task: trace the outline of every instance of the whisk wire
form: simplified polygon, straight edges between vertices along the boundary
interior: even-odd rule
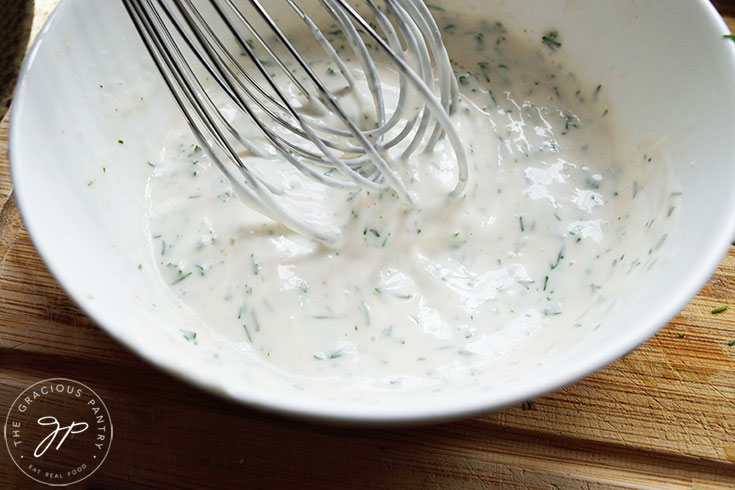
[[[260,175],[264,170],[252,168],[245,155],[267,159],[276,153],[303,175],[323,185],[349,191],[362,189],[391,190],[403,201],[410,204],[413,200],[387,151],[410,139],[400,154],[405,159],[422,145],[429,152],[444,134],[457,159],[457,181],[451,195],[462,193],[468,179],[465,150],[448,114],[457,107],[457,84],[437,26],[426,6],[418,0],[385,0],[385,12],[372,0],[365,1],[377,24],[368,23],[346,0],[316,0],[337,27],[358,62],[359,69],[351,69],[304,8],[293,0],[281,0],[299,17],[346,83],[347,89],[355,91],[360,83],[365,83],[371,95],[375,127],[361,129],[329,87],[324,83],[259,0],[246,0],[256,15],[252,20],[231,0],[209,0],[214,17],[206,19],[192,0],[122,0],[135,27],[197,140],[230,181],[237,195],[260,213],[331,246],[337,244],[343,235],[337,226],[313,222],[301,215],[297,216],[277,200],[288,191]],[[388,114],[382,81],[371,51],[384,53],[397,74],[398,95]],[[271,146],[264,148],[239,129],[237,121],[224,114],[220,99],[228,101],[245,116]],[[275,70],[283,73],[301,100],[292,98],[266,67],[267,59]],[[210,23],[219,20],[242,53],[237,57]],[[204,87],[190,61],[196,61],[212,79],[213,87]],[[420,95],[422,105],[408,109],[409,88]],[[258,19],[276,42],[269,41],[253,23]],[[189,51],[182,53],[174,33]],[[356,80],[354,73],[363,74],[364,82]],[[244,154],[233,146],[236,141],[244,150]],[[244,59],[255,69],[244,68]],[[277,52],[282,49],[289,62]],[[432,135],[425,133],[433,123]],[[256,48],[266,56],[259,58]]]
[[[163,22],[156,10],[145,10],[153,6],[148,3],[135,3],[130,0],[123,1],[145,45],[186,119],[189,126],[197,139],[207,151],[220,169],[233,183],[239,183],[241,177],[233,173],[231,168],[223,163],[215,146],[228,157],[228,161],[241,161],[233,148],[219,132],[210,112],[206,110],[196,91],[187,79],[185,72],[190,70],[182,55],[175,45],[170,49],[164,45],[170,38],[167,30],[160,29]],[[268,195],[268,191],[276,193],[278,189],[269,189],[244,166],[237,167],[250,185],[232,185],[235,192],[255,209],[265,215],[273,217],[295,231],[310,236],[325,243],[338,243],[342,236],[338,230],[330,232],[316,229],[288,212]],[[153,22],[158,23],[159,30],[154,27]]]

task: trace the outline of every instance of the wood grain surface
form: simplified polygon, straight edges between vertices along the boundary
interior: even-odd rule
[[[525,404],[456,423],[399,430],[348,429],[308,424],[260,413],[199,391],[155,369],[112,340],[77,309],[52,278],[37,255],[23,227],[12,194],[7,157],[7,116],[0,126],[0,415],[4,416],[13,399],[26,387],[46,377],[65,376],[91,386],[106,401],[116,432],[107,461],[81,488],[394,488],[645,489],[735,488],[735,345],[729,345],[735,338],[735,251],[732,247],[714,276],[682,313],[650,340],[623,359],[577,383]],[[0,447],[0,488],[39,488],[13,465],[5,449]],[[36,0],[37,22],[55,1]],[[733,13],[732,3],[722,2],[722,12]],[[713,308],[728,305],[731,309],[712,315]]]

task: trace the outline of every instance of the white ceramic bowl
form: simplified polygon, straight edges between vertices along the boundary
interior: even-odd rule
[[[11,162],[16,195],[27,227],[40,255],[68,294],[108,333],[156,365],[203,388],[263,409],[317,419],[370,423],[396,423],[438,421],[481,412],[525,400],[573,381],[623,356],[657,331],[685,306],[716,268],[732,240],[735,222],[735,44],[722,38],[728,30],[712,6],[704,0],[591,1],[543,0],[442,2],[463,4],[462,10],[503,20],[536,43],[551,27],[563,33],[565,53],[593,80],[603,80],[625,140],[636,145],[668,136],[674,171],[682,189],[678,226],[669,234],[667,259],[650,271],[642,283],[632,284],[623,299],[630,307],[597,331],[563,337],[540,362],[521,348],[511,375],[489,389],[464,389],[451,396],[395,397],[390,393],[378,394],[368,403],[338,397],[328,400],[316,393],[291,391],[255,381],[259,378],[234,356],[213,361],[212,351],[195,351],[182,342],[179,331],[195,324],[160,279],[150,257],[142,216],[145,210],[146,155],[153,159],[170,124],[179,116],[172,102],[161,94],[156,72],[152,69],[119,1],[63,0],[50,19],[27,58],[16,95],[11,128]]]

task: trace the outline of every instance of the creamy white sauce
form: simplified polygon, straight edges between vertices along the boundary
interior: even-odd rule
[[[154,161],[148,190],[151,249],[162,278],[215,338],[249,358],[253,357],[294,382],[335,383],[357,389],[439,390],[442,384],[475,376],[492,376],[492,364],[530,342],[536,335],[562,335],[570,329],[593,329],[603,321],[618,290],[626,288],[651,265],[664,241],[676,196],[669,186],[650,186],[649,154],[633,162],[628,151],[617,147],[603,82],[586,84],[557,61],[562,57],[540,41],[532,46],[518,41],[500,24],[439,19],[460,81],[462,105],[453,118],[466,146],[470,164],[470,184],[461,198],[449,197],[456,178],[454,156],[444,141],[430,154],[417,153],[398,168],[417,204],[408,210],[390,193],[329,191],[300,177],[285,164],[267,175],[289,190],[296,204],[315,218],[340,224],[347,240],[343,249],[330,250],[255,213],[234,197],[229,183],[183,127],[173,129],[158,162]],[[354,117],[363,118],[363,108],[354,100]],[[193,332],[181,331],[184,341],[196,342]],[[330,67],[315,65],[317,73],[327,72]]]

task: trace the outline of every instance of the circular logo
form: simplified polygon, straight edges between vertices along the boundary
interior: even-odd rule
[[[111,420],[106,406],[97,394],[85,385],[74,380],[63,378],[52,378],[35,383],[20,394],[10,407],[4,426],[4,437],[11,457],[20,470],[35,481],[52,486],[64,486],[76,483],[88,477],[100,467],[108,453],[113,435]]]

